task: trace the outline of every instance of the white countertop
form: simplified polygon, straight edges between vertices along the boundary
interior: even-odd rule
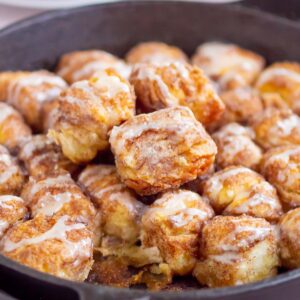
[[[1,5],[0,6],[0,29],[10,24],[19,20],[33,15],[42,12],[42,10],[34,9],[26,9],[22,8],[12,7]]]

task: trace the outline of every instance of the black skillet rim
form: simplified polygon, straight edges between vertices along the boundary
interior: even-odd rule
[[[205,288],[197,290],[189,290],[180,292],[166,291],[155,292],[142,290],[123,288],[117,288],[101,285],[96,285],[85,283],[79,283],[63,279],[32,269],[0,255],[0,267],[3,266],[11,270],[40,281],[63,287],[68,287],[77,292],[81,299],[88,299],[94,295],[100,296],[111,295],[115,293],[116,297],[121,296],[129,296],[133,299],[141,299],[150,300],[151,296],[163,296],[176,299],[198,298],[217,299],[216,297],[240,295],[250,292],[257,291],[286,283],[296,279],[300,279],[300,269],[286,272],[273,278],[254,283],[234,287],[216,288]],[[126,1],[118,1],[84,6],[59,10],[53,10],[36,15],[14,23],[0,30],[0,42],[2,37],[19,30],[54,18],[61,17],[74,13],[79,13],[90,10],[94,7],[113,7],[121,9],[123,6],[156,5],[186,5],[209,6],[215,6],[220,4],[197,3],[192,0],[184,1],[154,0],[155,1],[143,0],[136,1],[132,0]],[[271,21],[295,28],[300,31],[300,25],[293,21],[265,12],[251,8],[242,6],[238,3],[227,3],[222,5],[222,9],[234,10],[238,12],[240,11],[249,15],[265,18]]]

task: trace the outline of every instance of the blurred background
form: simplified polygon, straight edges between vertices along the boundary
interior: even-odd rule
[[[0,29],[14,22],[44,11],[54,9],[59,9],[103,2],[113,2],[117,0],[0,0]],[[253,7],[289,18],[294,19],[300,19],[300,0],[189,0],[188,1],[211,2],[218,4],[221,3],[235,2],[235,5],[243,5]],[[181,0],[186,2],[187,0]]]

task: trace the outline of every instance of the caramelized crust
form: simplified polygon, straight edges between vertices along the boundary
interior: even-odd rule
[[[300,179],[299,175],[300,169],[300,146],[284,146],[269,150],[263,157],[261,165],[261,170],[266,179],[272,183],[277,189],[281,199],[288,207],[295,207],[300,206]]]
[[[208,76],[217,81],[223,90],[233,89],[237,87],[251,85],[265,66],[265,61],[263,57],[251,51],[241,48],[236,45],[217,42],[208,42],[201,45],[197,48],[196,52],[192,58],[192,62],[203,70]]]
[[[282,213],[282,208],[277,195],[275,188],[270,184],[259,174],[247,168],[239,166],[232,166],[218,172],[213,175],[204,183],[203,190],[203,196],[207,197],[216,212],[225,215],[241,215],[245,214],[256,217],[264,218],[269,221],[273,222],[277,222]]]
[[[12,107],[5,103],[0,103],[0,144],[6,146],[10,151],[15,152],[22,141],[31,136],[31,130],[25,123],[23,118],[18,111],[17,111]]]
[[[216,143],[218,149],[218,153],[216,158],[217,166],[221,169],[234,165],[240,165],[254,169],[258,169],[257,168],[262,157],[262,151],[253,141],[254,137],[254,133],[250,128],[242,126],[236,123],[229,123],[213,134],[212,137]]]
[[[55,216],[57,218],[63,216],[68,216],[74,221],[86,224],[90,229],[94,229],[97,224],[95,224],[96,220],[96,212],[94,206],[88,198],[84,196],[80,189],[72,179],[68,173],[60,174],[50,176],[43,179],[36,179],[30,178],[29,182],[24,187],[22,193],[22,197],[30,208],[32,217],[37,217],[39,214],[47,217],[51,217]]]
[[[200,283],[212,287],[232,286],[249,283],[265,279],[276,275],[279,262],[277,251],[277,238],[276,230],[269,223],[262,219],[245,216],[233,217],[235,216],[217,216],[205,225],[202,232],[200,248],[200,258],[194,270],[194,275]]]
[[[273,103],[275,102],[282,107],[286,106],[292,109],[295,113],[300,114],[300,64],[293,62],[279,62],[273,64],[264,70],[259,77],[257,81],[255,86],[261,95],[263,97],[267,99]]]
[[[98,209],[101,216],[101,228],[104,234],[114,236],[131,245],[137,241],[140,235],[140,220],[145,208],[144,203],[139,202],[133,192],[128,189],[120,180],[114,166],[104,165],[88,165],[79,176],[79,184],[84,188],[86,192],[91,198]]]
[[[108,148],[108,133],[111,128],[134,116],[135,112],[135,95],[133,90],[128,82],[113,70],[106,70],[99,73],[88,81],[81,81],[74,83],[71,87],[61,94],[59,101],[59,115],[56,119],[53,129],[49,130],[49,135],[60,145],[65,156],[75,163],[87,162],[91,160],[96,156],[97,152]]]
[[[163,64],[173,62],[187,62],[188,58],[184,52],[178,48],[170,45],[164,44],[166,43],[151,41],[153,42],[149,42],[141,43],[135,46],[127,53],[126,57],[126,61],[131,64],[145,63],[158,64]]]
[[[194,114],[197,120],[201,122],[206,126],[211,124],[220,119],[224,111],[224,105],[215,91],[212,85],[199,68],[186,64],[175,62],[176,63],[166,64],[158,66],[149,64],[138,64],[133,70],[130,80],[135,89],[140,106],[144,112],[150,112],[164,108],[181,105],[189,107]]]
[[[163,258],[169,265],[171,270],[174,274],[185,275],[191,272],[195,266],[198,248],[198,240],[202,227],[208,219],[212,218],[214,213],[211,207],[197,194],[193,192],[185,190],[178,190],[165,193],[153,203],[143,216],[142,221],[142,244],[148,247],[158,247]]]
[[[25,220],[25,219],[27,215],[27,211],[24,200],[23,199],[15,196],[10,195],[6,195],[4,196],[0,196],[0,239],[2,238],[4,234],[7,230],[9,228],[17,222]]]
[[[40,215],[39,216],[26,222],[17,224],[10,229],[1,241],[0,250],[2,254],[18,262],[37,270],[63,278],[76,281],[82,281],[86,279],[93,263],[92,254],[93,245],[92,240],[92,234],[83,223],[74,223],[68,216],[61,216],[58,218],[51,218]]]
[[[56,98],[67,86],[63,79],[47,71],[43,70],[42,71],[28,72],[22,72],[24,73],[17,72],[14,77],[12,72],[2,73],[2,77],[8,76],[7,82],[6,97],[7,102],[16,108],[24,117],[27,123],[35,129],[38,130],[42,130],[42,122],[41,115],[43,104]]]
[[[214,143],[201,124],[196,121],[192,113],[188,108],[180,107],[176,107],[158,111],[150,114],[139,115],[129,120],[119,127],[114,127],[111,134],[110,139],[112,150],[115,156],[116,164],[118,172],[123,182],[141,195],[150,195],[171,188],[175,188],[186,182],[190,181],[207,172],[213,163],[217,151]]]
[[[48,176],[54,173],[62,172],[67,171],[71,172],[75,170],[76,166],[62,154],[60,147],[58,146],[50,139],[45,135],[35,135],[25,141],[20,148],[19,158],[24,164],[30,176],[37,178],[42,177]]]
[[[280,243],[279,241],[280,249],[280,255],[282,266],[289,269],[300,268],[300,246],[299,242],[300,234],[300,208],[295,208],[297,209],[292,210],[285,214],[281,220],[279,225],[280,233]]]
[[[68,53],[62,56],[58,64],[56,72],[60,76],[66,80],[70,84],[78,81],[90,79],[96,72],[105,70],[109,68],[113,69],[126,79],[130,76],[131,69],[123,60],[107,52],[100,50],[85,50],[83,51],[77,51]]]
[[[256,136],[256,142],[261,145],[265,149],[269,149],[273,147],[285,145],[300,145],[300,118],[289,109],[280,110],[273,108],[268,108],[261,113],[257,115],[252,119],[251,124]]]
[[[21,169],[14,158],[10,155],[8,151],[5,147],[0,145],[0,195],[18,195],[21,190],[23,185],[25,181],[24,175]]]

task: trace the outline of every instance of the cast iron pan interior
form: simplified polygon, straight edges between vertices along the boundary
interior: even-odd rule
[[[81,49],[100,48],[121,56],[132,46],[138,42],[149,40],[158,40],[177,45],[189,54],[193,52],[197,45],[206,40],[221,40],[233,42],[263,54],[269,61],[282,60],[300,60],[300,26],[290,21],[254,10],[244,8],[237,5],[217,5],[201,4],[193,2],[141,1],[137,2],[124,2],[91,6],[47,13],[21,22],[0,31],[0,70],[53,68],[59,56],[65,52]],[[192,290],[179,293],[171,292],[154,293],[138,290],[121,289],[70,282],[37,272],[0,256],[0,288],[4,289],[17,298],[28,299],[62,299],[66,300],[89,299],[132,299],[139,300],[162,299],[209,299],[236,300],[267,299],[278,300],[284,299],[295,300],[300,298],[300,271],[293,271],[280,275],[273,279],[253,284],[233,288]]]

